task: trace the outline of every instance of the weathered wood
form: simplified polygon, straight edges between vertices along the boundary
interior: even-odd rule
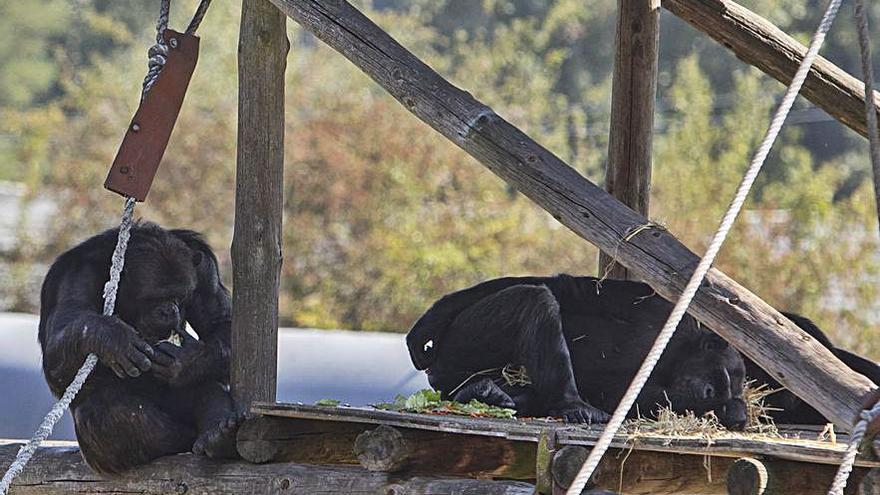
[[[740,59],[756,67],[785,84],[789,84],[808,49],[767,20],[731,0],[662,0],[663,7],[728,48]],[[836,119],[863,136],[867,136],[865,105],[865,88],[862,82],[822,57],[818,57],[814,63],[802,89],[801,94]],[[875,102],[880,106],[880,94],[874,91]]]
[[[351,407],[329,407],[295,404],[256,403],[250,411],[255,414],[294,420],[315,420],[327,422],[358,423],[368,427],[381,424],[402,428],[495,437],[538,443],[542,436],[552,431],[557,445],[594,446],[602,431],[602,426],[577,426],[560,422],[527,419],[511,420],[482,418],[448,415],[430,415]],[[849,436],[838,433],[837,443],[815,441],[817,430],[788,429],[781,425],[782,438],[737,435],[733,433],[708,439],[702,436],[672,436],[641,434],[635,439],[623,434],[616,436],[612,443],[612,448],[698,455],[709,455],[726,457],[769,456],[780,459],[819,464],[840,465]],[[880,467],[878,459],[861,453],[857,458],[856,465],[862,467]],[[285,441],[282,431],[278,440]]]
[[[786,495],[791,494],[822,495],[826,494],[831,485],[837,470],[835,466],[808,466],[804,464],[768,459],[742,458],[733,463],[728,472],[726,479],[727,491],[728,495]],[[864,480],[871,470],[858,467],[851,473],[845,494],[860,494],[871,493],[863,491]]]
[[[288,45],[286,34],[286,18],[266,0],[243,0],[239,49],[239,103],[235,222],[231,251],[233,268],[233,297],[231,383],[233,395],[240,408],[244,409],[255,400],[274,400],[276,391],[277,355],[278,298],[282,248],[283,150],[284,128],[284,75]]]
[[[659,495],[689,493],[698,493],[702,495],[726,495],[724,477],[729,465],[733,463],[733,459],[688,455],[666,454],[620,450],[612,450],[604,457],[593,476],[589,485],[591,488],[608,490],[617,493],[639,495]],[[556,486],[563,491],[567,490],[586,458],[589,450],[583,447],[566,446],[555,453],[552,470]]]
[[[765,495],[768,485],[769,475],[766,468],[763,463],[753,458],[743,458],[735,461],[727,473],[727,491],[728,495]]]
[[[589,486],[624,494],[641,495],[655,495],[693,493],[704,495],[826,495],[838,467],[830,465],[812,465],[796,462],[774,460],[738,459],[705,455],[662,454],[642,451],[613,450],[603,458]],[[553,466],[554,482],[563,490],[569,487],[588,453],[588,448],[567,446],[555,453]],[[847,493],[861,493],[858,488],[869,470],[864,468],[856,468],[852,474]]]
[[[556,439],[556,432],[552,430],[547,430],[540,435],[538,442],[536,456],[535,476],[536,492],[540,494],[544,494],[548,495],[552,494],[554,485],[552,473],[552,463],[555,452],[560,448],[557,444]]]
[[[536,455],[536,444],[491,437],[432,432],[409,429],[400,429],[380,424],[378,428],[365,431],[355,440],[354,451],[362,466],[372,471],[395,472],[404,471],[408,473],[528,480],[535,479]]]
[[[859,484],[858,495],[880,495],[880,469],[872,469],[866,473]]]
[[[476,480],[468,479],[413,477],[404,480],[392,478],[382,473],[372,473],[358,467],[338,466],[334,467],[280,463],[256,465],[238,461],[215,462],[202,456],[185,454],[161,458],[146,466],[113,478],[105,478],[93,472],[83,463],[75,442],[66,447],[43,447],[38,450],[28,467],[11,487],[10,495],[117,494],[185,494],[189,495],[206,494],[218,495],[251,494],[318,495],[454,495],[532,495],[534,486],[525,482]],[[0,444],[0,465],[9,465],[21,443]]]
[[[613,196],[643,216],[648,217],[650,196],[654,113],[658,69],[660,0],[618,0],[618,13],[615,44],[616,49],[612,85],[611,125],[609,139],[609,151],[605,177],[605,188]],[[598,274],[616,279],[631,279],[629,271],[622,265],[613,261],[613,253],[600,252]]]
[[[370,428],[370,425],[344,422],[324,422],[267,417],[249,418],[238,430],[237,439],[237,449],[244,459],[255,463],[278,462],[298,462],[314,464],[357,464],[358,460],[353,452],[353,445],[359,434]]]
[[[608,252],[616,252],[618,260],[667,299],[676,300],[698,262],[698,257],[667,232],[644,227],[649,220],[626,207],[466,92],[453,86],[345,1],[291,0],[271,0],[278,8],[346,57],[387,90],[408,109],[536,203],[577,234]],[[711,270],[689,311],[765,369],[775,378],[833,421],[840,431],[848,431],[861,408],[864,397],[878,387],[865,377],[849,369],[829,351],[767,304],[718,270]]]

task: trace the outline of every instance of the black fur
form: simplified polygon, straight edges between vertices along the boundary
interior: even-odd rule
[[[118,230],[108,230],[89,239],[59,256],[51,267],[42,285],[39,339],[42,348],[44,374],[52,392],[60,397],[89,352],[98,355],[99,363],[70,407],[83,456],[92,468],[101,473],[117,473],[164,455],[194,450],[218,457],[236,455],[230,444],[235,424],[235,410],[228,388],[231,298],[220,280],[216,257],[199,234],[186,230],[166,230],[152,223],[133,225],[117,298],[116,316],[102,316],[104,284],[108,278]],[[180,348],[164,340],[176,333],[183,339]],[[185,331],[186,322],[199,335],[197,340]]]
[[[671,305],[642,283],[612,280],[600,282],[595,278],[561,275],[554,277],[513,277],[491,280],[441,298],[416,323],[406,339],[414,366],[427,372],[431,386],[460,401],[476,398],[498,405],[514,405],[520,414],[561,416],[567,420],[585,422],[604,421],[617,404],[643,360],[671,310]],[[687,316],[630,414],[654,414],[659,406],[670,406],[677,411],[691,410],[698,414],[714,411],[723,424],[735,429],[744,427],[746,416],[742,393],[745,366],[738,352]],[[528,386],[512,385],[498,375],[505,365],[525,366],[532,383]]]

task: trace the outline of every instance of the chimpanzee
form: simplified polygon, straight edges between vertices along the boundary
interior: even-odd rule
[[[522,415],[561,417],[572,422],[602,422],[608,419],[607,411],[615,409],[673,307],[648,286],[637,282],[578,277],[563,274],[553,277],[510,277],[491,280],[441,298],[417,321],[406,339],[415,368],[425,370],[432,386],[455,400],[464,401],[475,398],[494,405],[513,407]],[[740,354],[689,316],[684,319],[630,414],[653,415],[660,406],[670,406],[676,411],[690,410],[699,415],[712,410],[726,427],[739,430],[746,425],[746,407],[742,397],[744,365]],[[510,381],[509,370],[524,366],[529,383]]]
[[[775,422],[783,424],[825,424],[830,422],[811,406],[783,387],[765,371],[750,359],[744,358],[748,377],[759,383],[765,383],[770,390],[779,390],[765,397],[764,402],[768,408],[768,412]],[[828,349],[845,364],[855,371],[867,377],[876,384],[880,384],[880,365],[848,351],[835,347],[827,336],[809,319],[798,314],[782,312],[786,317]]]
[[[43,371],[52,393],[60,397],[89,353],[97,354],[99,363],[71,405],[77,439],[86,462],[99,473],[116,473],[148,462],[160,456],[192,450],[213,457],[236,457],[233,439],[239,421],[228,388],[231,305],[230,295],[220,279],[216,257],[200,235],[190,230],[167,230],[149,222],[133,225],[117,297],[115,316],[102,316],[102,290],[108,276],[119,229],[108,230],[85,241],[57,257],[42,284],[39,338],[43,353]],[[175,334],[182,340],[180,347],[167,340]],[[186,332],[187,321],[199,339]]]

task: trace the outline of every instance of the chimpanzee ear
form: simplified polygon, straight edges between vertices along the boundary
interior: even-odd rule
[[[194,266],[198,267],[202,263],[204,256],[204,254],[200,251],[194,251],[192,257],[192,261]]]

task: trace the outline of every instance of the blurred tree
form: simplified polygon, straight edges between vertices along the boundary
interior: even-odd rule
[[[440,295],[490,277],[512,274],[594,273],[597,251],[417,120],[343,58],[291,23],[292,47],[288,74],[286,176],[282,322],[293,325],[403,331]],[[0,86],[0,134],[8,135],[5,160],[0,140],[0,179],[6,166],[35,195],[52,197],[62,210],[40,239],[26,235],[30,226],[22,223],[20,248],[0,259],[24,273],[82,239],[117,223],[121,200],[100,187],[137,100],[154,22],[153,3],[83,0],[78,21],[62,1],[40,0],[58,22],[27,21],[30,10],[8,1],[0,0],[0,22],[42,33],[29,50],[36,70],[45,60],[42,82],[15,99]],[[370,16],[441,73],[470,91],[597,183],[602,181],[607,141],[614,0],[599,0],[586,9],[576,0],[541,2],[530,0],[375,0],[360,3]],[[880,346],[867,338],[867,329],[876,322],[877,243],[869,185],[851,178],[868,170],[863,142],[842,140],[833,152],[817,153],[811,130],[788,129],[772,153],[746,211],[717,264],[774,305],[810,315],[841,342],[880,357]],[[682,23],[664,16],[662,67],[655,147],[654,217],[698,252],[703,250],[756,147],[782,89],[778,83],[735,60],[726,50]],[[137,210],[142,217],[171,226],[184,226],[205,232],[229,274],[228,248],[232,228],[236,126],[236,68],[238,4],[216,1],[201,29],[202,56],[164,162],[147,202]],[[798,0],[746,3],[785,27],[810,30],[816,13]],[[0,288],[17,310],[35,310],[36,296],[25,275]],[[5,60],[22,59],[15,50],[0,48],[0,81],[16,79]],[[177,6],[171,23],[185,22],[196,0]],[[839,49],[854,57],[855,42],[843,40]],[[97,32],[84,38],[79,22]]]

